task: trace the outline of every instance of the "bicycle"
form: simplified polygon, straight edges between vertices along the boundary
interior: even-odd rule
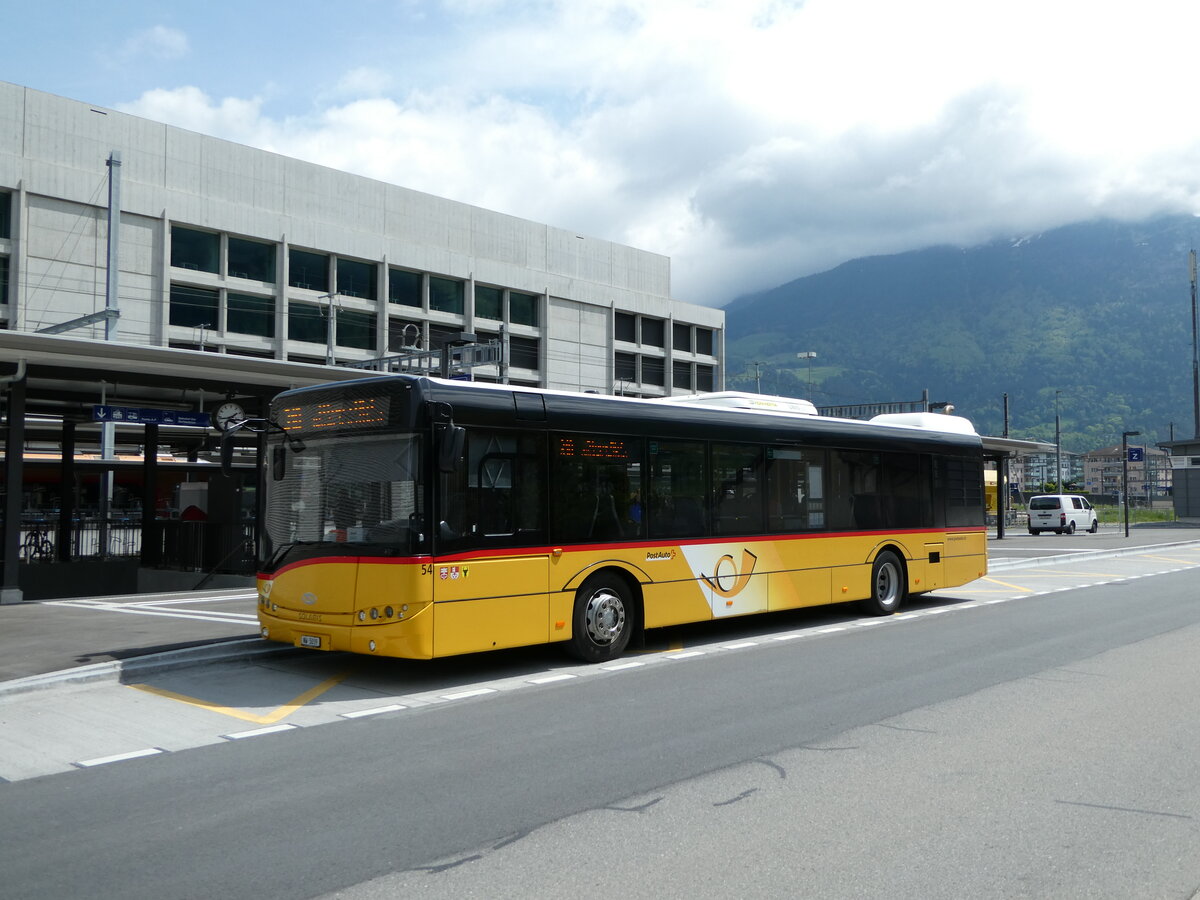
[[[39,559],[49,560],[53,558],[54,552],[54,546],[46,531],[39,529],[33,529],[27,533],[22,545],[21,552],[22,556],[28,561]]]

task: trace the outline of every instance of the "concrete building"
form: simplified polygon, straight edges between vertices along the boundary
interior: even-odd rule
[[[0,82],[0,324],[9,330],[40,331],[95,314],[97,321],[69,333],[104,340],[106,323],[115,322],[118,342],[308,363],[371,364],[378,368],[420,368],[464,331],[493,344],[497,362],[473,368],[475,378],[551,388],[654,396],[720,389],[723,385],[723,311],[672,300],[668,257],[495,212]],[[104,318],[109,171],[120,183],[118,319]]]

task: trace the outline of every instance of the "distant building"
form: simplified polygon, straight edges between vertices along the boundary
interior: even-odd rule
[[[1162,450],[1151,446],[1131,445],[1143,450],[1143,460],[1128,462],[1128,478],[1129,500],[1149,502],[1164,500],[1170,496],[1173,483],[1171,463],[1168,454]],[[1083,456],[1084,480],[1087,489],[1090,493],[1121,497],[1126,468],[1123,464],[1122,445],[1116,445],[1088,452]]]
[[[1059,480],[1055,472],[1056,456],[1054,452],[1033,453],[1023,458],[1023,482],[1026,492],[1039,492],[1047,482],[1055,482]],[[1081,491],[1083,487],[1083,465],[1079,455],[1065,451],[1061,451],[1062,479],[1065,484],[1077,486]]]

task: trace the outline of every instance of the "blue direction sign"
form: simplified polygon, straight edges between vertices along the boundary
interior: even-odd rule
[[[1140,462],[1144,461],[1144,448],[1140,447],[1128,447],[1128,462]]]
[[[92,410],[93,421],[101,422],[108,421],[124,424],[157,424],[202,427],[211,427],[211,418],[208,413],[105,405],[93,405]]]

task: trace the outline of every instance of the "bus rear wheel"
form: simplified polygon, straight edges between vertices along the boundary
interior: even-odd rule
[[[586,662],[601,662],[619,657],[628,646],[634,625],[633,609],[629,599],[629,589],[617,576],[601,574],[588,579],[577,591],[573,609],[572,636],[567,648],[571,655]]]
[[[873,565],[871,579],[871,597],[860,602],[863,609],[871,615],[890,615],[898,610],[905,595],[903,583],[903,568],[898,557],[892,551],[884,551],[877,556]]]

